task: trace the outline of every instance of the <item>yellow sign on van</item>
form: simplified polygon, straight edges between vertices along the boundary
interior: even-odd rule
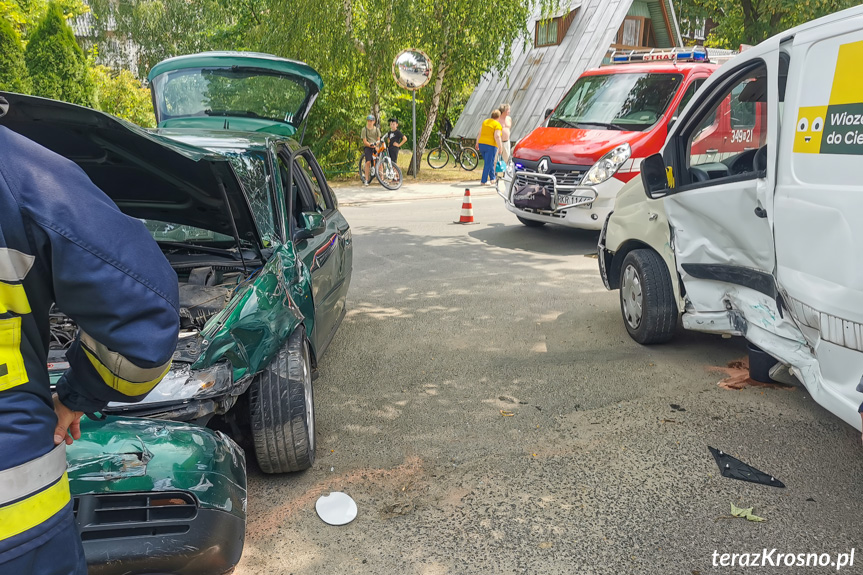
[[[863,87],[858,70],[859,64],[863,59],[863,41],[841,45],[838,52],[831,92],[828,105],[824,106],[799,107],[793,150],[796,153],[837,154],[863,155]]]

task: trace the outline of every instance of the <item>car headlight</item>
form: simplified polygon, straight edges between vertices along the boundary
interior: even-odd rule
[[[610,151],[588,170],[584,177],[583,182],[594,185],[602,183],[612,177],[618,170],[631,156],[631,147],[627,142]]]
[[[509,160],[506,164],[505,174],[504,175],[510,179],[514,177],[515,171],[515,166],[511,156]]]
[[[139,404],[175,402],[195,398],[206,398],[225,392],[233,382],[233,375],[229,364],[224,362],[199,370],[191,370],[188,364],[181,364],[177,367],[172,366],[171,370]],[[111,402],[110,406],[129,405]]]

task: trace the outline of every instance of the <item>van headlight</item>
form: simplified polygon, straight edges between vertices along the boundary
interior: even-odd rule
[[[619,169],[631,156],[631,147],[627,142],[610,151],[588,170],[584,177],[583,182],[594,185],[602,183],[612,177]]]

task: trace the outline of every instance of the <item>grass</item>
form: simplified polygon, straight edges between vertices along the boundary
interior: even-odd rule
[[[422,164],[420,168],[418,177],[415,181],[420,182],[449,182],[469,180],[480,180],[484,162],[480,156],[478,167],[471,171],[467,171],[463,169],[450,157],[449,161],[443,169],[432,169],[427,162],[428,150],[420,159]],[[399,154],[398,163],[402,170],[406,182],[414,181],[413,176],[408,176],[411,160],[412,150],[402,149]],[[336,187],[340,185],[352,185],[359,182],[359,176],[352,172],[347,174],[330,177],[328,181]]]

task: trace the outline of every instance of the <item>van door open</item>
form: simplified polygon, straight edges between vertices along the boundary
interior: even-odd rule
[[[859,15],[797,34],[794,40],[782,134],[775,201],[775,229],[778,281],[784,302],[804,336],[817,362],[805,376],[807,389],[816,401],[859,429],[861,422],[857,409],[863,399],[863,395],[855,390],[863,375],[863,207],[863,180],[860,167],[863,162],[863,92],[860,88],[859,69],[863,59],[863,16]]]
[[[685,288],[684,326],[690,329],[745,335],[745,321],[760,320],[752,315],[776,315],[778,292],[773,274],[775,266],[773,235],[768,211],[772,209],[772,194],[775,170],[768,160],[768,142],[776,142],[769,132],[776,132],[775,106],[768,103],[770,92],[775,103],[777,63],[769,58],[752,58],[713,81],[707,91],[696,96],[696,104],[682,120],[665,147],[666,162],[671,166],[675,185],[664,201],[672,234],[672,240],[679,273]],[[733,124],[759,126],[746,145],[726,137],[712,138],[710,153],[702,149],[705,141],[717,133],[717,127]]]

